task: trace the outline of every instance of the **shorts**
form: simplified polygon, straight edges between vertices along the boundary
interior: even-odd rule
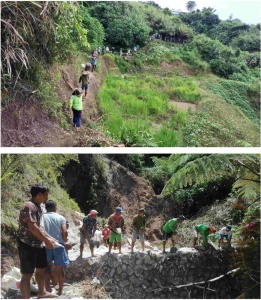
[[[59,248],[51,249],[46,249],[46,252],[48,265],[53,261],[55,266],[65,266],[69,265],[69,261],[67,253],[66,248],[58,247]]]
[[[133,232],[132,237],[132,241],[136,241],[137,237],[139,236],[140,241],[143,242],[144,242],[145,239],[144,234],[145,233],[138,233],[138,231],[134,229]]]
[[[33,247],[27,244],[26,244],[19,240],[18,245],[18,250],[20,261],[20,270],[21,274],[33,274],[35,270],[35,268],[46,268],[48,265],[46,252],[46,248],[39,248]]]
[[[82,90],[87,90],[88,88],[88,83],[84,83],[86,84],[82,84]]]
[[[222,234],[218,233],[218,239],[221,240],[222,238],[222,236],[225,238],[226,238],[227,241],[230,241],[231,237],[231,235],[220,235]]]
[[[91,240],[87,240],[86,237],[86,235],[80,231],[80,242],[81,244],[85,244],[87,241],[89,244],[90,245],[94,245],[94,240],[90,239]],[[89,234],[88,234],[90,238],[93,236]]]
[[[110,234],[109,243],[112,243],[116,241],[118,242],[122,242],[122,235],[119,233],[115,233],[111,231]]]
[[[163,231],[163,235],[162,240],[165,241],[166,241],[170,238],[171,240],[173,233],[171,232],[172,233],[168,233],[164,231]]]

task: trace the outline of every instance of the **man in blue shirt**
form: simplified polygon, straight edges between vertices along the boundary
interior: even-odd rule
[[[47,261],[49,266],[46,273],[46,289],[49,293],[51,290],[50,286],[51,272],[51,263],[54,262],[55,268],[54,267],[53,279],[54,283],[59,285],[58,295],[62,294],[64,283],[64,279],[65,277],[63,267],[69,265],[69,261],[66,249],[64,245],[67,241],[68,236],[66,223],[66,219],[62,216],[56,212],[57,206],[56,201],[48,200],[45,205],[47,211],[44,215],[44,226],[46,231],[49,235],[57,240],[57,242],[54,249],[46,249]]]

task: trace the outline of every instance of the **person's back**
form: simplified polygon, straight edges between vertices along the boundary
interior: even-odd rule
[[[66,221],[64,217],[59,214],[55,212],[48,212],[44,214],[44,218],[45,230],[53,237],[58,240],[58,242],[63,244],[64,242],[61,232],[61,228],[63,224],[66,224]]]
[[[174,218],[170,220],[163,226],[163,231],[167,232],[165,233],[170,233],[174,232],[176,228],[178,223],[178,219]]]

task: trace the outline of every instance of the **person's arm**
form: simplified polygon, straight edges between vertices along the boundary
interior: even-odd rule
[[[62,223],[61,230],[61,234],[64,242],[65,244],[68,240],[68,233],[66,223],[64,223],[63,225]]]
[[[73,106],[73,97],[71,96],[69,103],[69,108],[70,110]]]
[[[48,237],[47,236],[45,231],[39,228],[37,224],[35,222],[27,221],[26,222],[26,223],[31,234],[35,236],[36,238],[45,243],[46,248],[52,249],[54,248],[53,244],[56,240],[54,238]]]
[[[207,245],[208,243],[208,241],[209,229],[205,230],[204,231],[202,234],[203,240],[203,244]]]
[[[82,80],[82,76],[80,76],[79,80],[79,84]]]

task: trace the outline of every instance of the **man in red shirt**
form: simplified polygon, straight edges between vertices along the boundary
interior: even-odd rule
[[[20,269],[22,276],[20,286],[21,293],[23,299],[30,299],[30,281],[33,274],[35,271],[35,276],[38,287],[38,298],[50,298],[57,297],[57,295],[46,292],[45,287],[45,270],[48,265],[45,247],[49,249],[54,249],[54,243],[58,241],[53,238],[44,230],[43,218],[43,209],[42,204],[45,204],[48,199],[48,188],[38,184],[35,184],[30,191],[32,196],[31,200],[27,201],[20,212],[19,219],[19,226],[17,243],[20,262]]]
[[[110,229],[109,248],[109,253],[111,253],[111,249],[114,242],[117,241],[117,243],[120,255],[122,253],[121,251],[122,233],[124,233],[125,230],[124,225],[124,219],[122,215],[123,211],[121,207],[116,207],[115,212],[115,213],[110,216],[108,220],[108,224]]]

